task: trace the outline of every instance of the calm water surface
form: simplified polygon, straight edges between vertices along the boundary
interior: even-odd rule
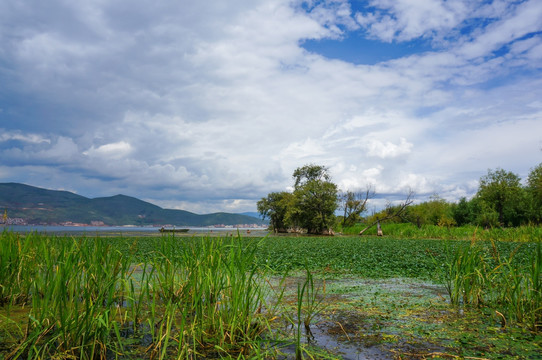
[[[110,235],[155,235],[160,234],[159,227],[143,227],[121,226],[51,226],[29,225],[22,226],[20,225],[5,226],[5,229],[13,232],[22,233],[36,232],[40,233],[61,234],[65,234]],[[242,235],[250,234],[256,236],[263,236],[267,234],[267,230],[263,228],[250,229],[244,228],[218,228],[196,227],[184,227],[190,230],[182,235],[189,235],[213,233],[221,234],[232,233],[237,233],[238,229]],[[181,235],[179,232],[175,235]]]

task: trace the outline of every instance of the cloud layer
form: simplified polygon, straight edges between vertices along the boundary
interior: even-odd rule
[[[412,187],[420,199],[435,192],[451,200],[474,193],[477,180],[490,168],[501,167],[525,177],[529,169],[542,161],[542,102],[538,99],[542,91],[542,4],[538,1],[371,1],[364,7],[347,1],[251,0],[193,2],[185,1],[50,1],[2,2],[0,8],[0,181],[16,181],[49,188],[71,190],[90,197],[121,193],[145,199],[165,207],[180,208],[201,213],[219,211],[255,211],[255,202],[269,192],[288,188],[294,168],[311,162],[329,166],[334,180],[343,189],[362,188],[371,183],[382,196],[399,196]],[[413,50],[402,56],[372,64],[355,64],[303,48],[304,41],[335,41],[340,45],[344,37],[356,37],[386,44],[411,44]]]

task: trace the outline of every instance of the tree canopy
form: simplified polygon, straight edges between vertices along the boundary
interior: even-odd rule
[[[457,226],[470,224],[484,227],[513,226],[528,224],[542,224],[542,163],[530,170],[524,185],[519,176],[511,172],[498,168],[494,170],[489,169],[486,175],[480,177],[478,191],[470,200],[463,196],[458,202],[449,202],[435,194],[425,202],[413,204],[412,191],[403,203],[394,206],[390,204],[383,210],[365,218],[361,215],[367,210],[367,202],[375,196],[374,188],[369,185],[365,191],[353,191],[347,190],[339,193],[337,186],[333,183],[328,167],[311,164],[297,168],[293,173],[293,192],[273,192],[258,202],[258,211],[264,217],[269,218],[271,227],[277,232],[284,232],[292,229],[305,231],[312,234],[324,234],[334,226],[350,227],[360,223],[371,226],[381,221],[410,222],[420,227],[424,225]],[[335,213],[338,208],[342,215],[336,218]]]
[[[481,177],[476,198],[481,201],[482,205],[486,209],[496,211],[499,223],[505,225],[518,226],[526,219],[526,202],[525,191],[521,185],[521,180],[519,176],[511,172],[500,169],[495,170],[489,170],[487,175]]]
[[[293,198],[292,194],[287,192],[272,192],[266,197],[257,202],[257,207],[258,211],[263,218],[269,218],[271,227],[277,232],[286,232],[288,228],[287,217],[289,208]]]
[[[275,232],[282,232],[289,228],[297,229],[301,228],[312,234],[323,234],[330,230],[335,220],[335,212],[338,206],[338,193],[337,186],[333,183],[327,167],[319,165],[310,164],[296,169],[293,173],[294,185],[293,193],[284,192],[276,193],[270,193],[266,198],[262,198],[258,203],[258,211],[264,217],[268,217]]]
[[[527,181],[527,189],[528,195],[530,199],[530,209],[529,216],[534,222],[538,223],[542,223],[542,163],[536,167],[531,170],[528,176]]]
[[[448,202],[437,195],[431,196],[429,200],[409,207],[401,217],[393,220],[399,222],[410,222],[420,226],[424,225],[459,226],[470,224],[486,228],[491,227],[503,227],[542,223],[542,163],[530,170],[525,186],[523,185],[520,177],[512,172],[498,168],[494,170],[489,169],[486,175],[482,176],[479,181],[479,186],[475,195],[469,200],[465,197],[460,198],[458,202]],[[384,210],[379,216],[383,216]]]

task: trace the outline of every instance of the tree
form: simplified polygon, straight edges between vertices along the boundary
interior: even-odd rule
[[[473,207],[471,203],[463,196],[456,205],[452,207],[452,211],[453,217],[457,225],[461,226],[474,223]]]
[[[414,192],[410,189],[405,201],[395,206],[388,204],[382,215],[376,215],[375,220],[359,232],[359,235],[363,235],[363,233],[372,227],[385,221],[391,220],[395,218],[402,218],[404,214],[408,207],[412,204],[414,200],[413,201]]]
[[[340,196],[340,206],[343,211],[342,227],[352,226],[361,220],[361,214],[367,210],[367,201],[375,196],[375,192],[373,186],[367,186],[366,190],[365,192],[359,191],[358,192],[350,191],[343,192]]]
[[[527,190],[530,200],[530,214],[529,218],[537,223],[542,223],[542,163],[531,170],[528,176],[527,181]]]
[[[308,182],[312,181],[331,182],[331,177],[328,168],[324,166],[312,164],[308,164],[296,169],[293,174],[293,177],[295,181],[294,185],[294,189],[296,190],[304,186]]]
[[[338,205],[337,186],[331,180],[327,167],[311,164],[296,169],[293,174],[295,182],[294,186],[295,212],[300,226],[306,229],[309,234],[322,234],[328,231],[334,222],[335,217],[334,213]]]
[[[490,209],[494,210],[497,215],[499,223],[506,226],[510,225],[515,226],[520,225],[526,218],[526,198],[524,190],[521,186],[519,176],[511,172],[506,171],[502,169],[498,169],[494,171],[489,170],[487,175],[481,177],[478,191],[476,197]]]
[[[262,217],[270,219],[271,226],[275,232],[285,232],[289,229],[305,228],[309,234],[324,234],[330,230],[335,218],[334,214],[338,204],[337,187],[332,181],[327,167],[311,164],[296,169],[293,174],[294,182],[294,193],[284,192],[274,192],[257,202],[258,211]]]
[[[472,201],[476,216],[475,220],[475,224],[482,227],[486,229],[491,228],[497,227],[501,224],[499,220],[499,215],[496,210],[487,203],[483,201],[478,201],[477,199],[473,199]]]
[[[274,232],[287,232],[288,226],[288,212],[293,200],[293,195],[288,192],[272,192],[266,197],[257,202],[257,207],[258,211],[264,220],[267,218],[270,220],[270,225]]]
[[[452,214],[452,206],[437,194],[430,196],[430,200],[419,204],[410,206],[402,217],[406,221],[414,223],[419,229],[423,225],[432,225],[449,226],[455,224]]]

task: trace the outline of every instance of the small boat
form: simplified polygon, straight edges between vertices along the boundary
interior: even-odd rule
[[[158,230],[162,233],[185,233],[189,231],[189,229],[185,228],[176,229],[176,228],[171,229],[167,229],[163,227],[162,227]]]

